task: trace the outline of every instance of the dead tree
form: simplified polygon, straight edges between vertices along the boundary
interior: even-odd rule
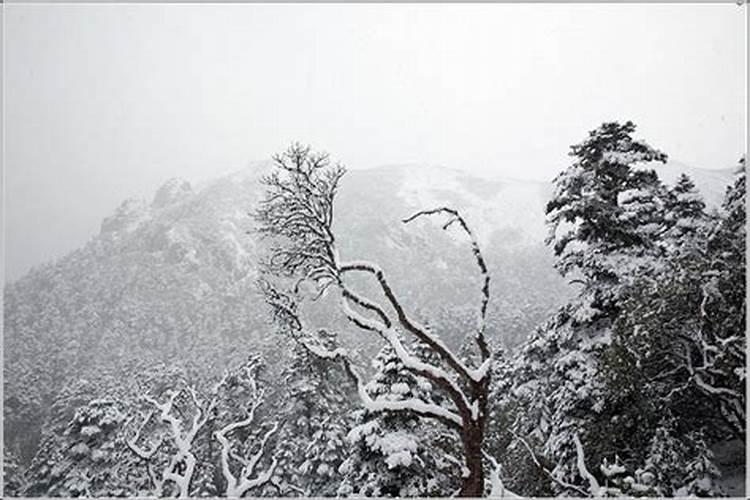
[[[273,237],[275,242],[263,269],[268,275],[296,279],[295,293],[303,280],[316,285],[316,298],[332,288],[340,294],[342,309],[349,321],[361,329],[374,332],[391,345],[406,368],[416,375],[428,379],[447,395],[452,404],[449,408],[414,399],[399,401],[372,401],[361,383],[359,392],[367,409],[386,412],[410,412],[419,416],[437,420],[459,433],[463,446],[465,473],[460,496],[481,497],[484,489],[483,446],[490,378],[491,353],[485,338],[485,317],[490,295],[488,270],[474,235],[461,215],[454,209],[443,207],[418,212],[402,221],[408,223],[420,217],[439,216],[448,218],[442,229],[456,225],[467,235],[481,276],[481,290],[477,324],[472,336],[480,357],[479,366],[468,366],[437,336],[411,316],[386,277],[385,272],[377,264],[364,261],[341,262],[333,232],[334,200],[345,168],[331,164],[327,155],[312,152],[309,147],[294,144],[282,154],[274,157],[275,170],[262,180],[267,192],[256,214],[261,233]],[[425,344],[438,356],[445,368],[426,363],[409,353],[399,338],[396,328],[400,328]],[[384,303],[363,295],[348,285],[345,277],[359,273],[372,279],[384,296]]]
[[[229,423],[214,434],[221,445],[221,461],[222,473],[226,482],[225,497],[240,498],[251,489],[262,486],[269,481],[276,469],[277,461],[274,456],[269,467],[263,471],[258,470],[261,460],[265,454],[268,440],[275,434],[278,428],[277,422],[262,436],[254,454],[248,458],[234,452],[228,435],[239,429],[248,427],[254,423],[257,408],[262,404],[264,397],[264,391],[257,386],[255,365],[250,364],[250,366],[245,366],[241,373],[247,386],[249,386],[251,394],[249,405],[243,418]],[[239,474],[235,475],[232,471],[232,459],[242,465]]]
[[[143,400],[149,403],[153,408],[132,438],[126,441],[128,446],[136,455],[147,463],[149,476],[154,484],[155,497],[162,496],[165,485],[171,482],[177,489],[177,497],[186,498],[190,496],[190,487],[196,465],[196,458],[193,452],[194,441],[198,433],[212,416],[216,405],[218,388],[225,382],[224,378],[213,389],[211,395],[206,401],[200,401],[196,392],[191,386],[180,390],[171,390],[167,392],[168,399],[163,403],[148,394],[142,396]],[[175,450],[168,463],[159,476],[153,471],[153,457],[165,442],[161,437],[156,444],[147,449],[138,445],[143,430],[155,414],[161,422],[167,424],[167,436]],[[184,419],[176,414],[175,403],[178,398],[186,393],[189,395],[190,401],[194,407],[193,419]],[[185,423],[190,427],[184,428]]]
[[[147,448],[138,444],[143,438],[144,430],[154,417],[154,410],[150,410],[146,415],[142,423],[137,429],[133,436],[125,441],[129,449],[140,459],[146,463],[147,471],[149,477],[152,483],[154,488],[153,492],[155,497],[161,497],[163,492],[164,479],[160,477],[155,473],[153,459],[163,444],[163,440],[160,436],[156,443]]]

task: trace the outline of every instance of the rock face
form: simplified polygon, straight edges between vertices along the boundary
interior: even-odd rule
[[[137,228],[140,223],[149,219],[150,215],[148,206],[144,200],[136,199],[127,199],[116,209],[114,214],[104,219],[101,225],[101,233],[129,232]]]
[[[197,376],[221,369],[262,345],[276,345],[263,302],[256,289],[257,262],[264,243],[257,235],[251,214],[262,194],[259,177],[269,166],[261,163],[248,170],[227,176],[194,189],[185,181],[173,179],[158,189],[152,203],[129,199],[102,222],[101,232],[84,246],[54,263],[39,267],[5,289],[4,329],[6,443],[11,445],[25,439],[26,454],[35,444],[31,436],[44,420],[44,411],[68,382],[82,378],[98,380],[103,369],[117,377],[129,377],[134,367],[159,361],[189,365]],[[343,259],[369,259],[379,263],[410,310],[431,324],[448,343],[459,344],[473,324],[478,285],[477,272],[464,236],[456,230],[442,231],[440,220],[424,220],[405,225],[400,221],[417,210],[447,205],[459,209],[477,234],[492,275],[489,334],[512,348],[568,298],[570,290],[552,267],[552,257],[545,244],[544,206],[552,190],[549,184],[507,180],[489,180],[442,168],[407,165],[347,172],[337,201],[335,226]],[[342,320],[332,300],[324,300],[311,311],[311,322],[336,326],[349,346],[374,350],[377,340],[353,330]],[[695,175],[697,186],[708,185],[716,193],[722,193],[732,174]]]
[[[161,187],[157,191],[152,202],[152,206],[157,209],[176,203],[194,194],[190,183],[184,180],[176,178],[173,178],[168,181]]]

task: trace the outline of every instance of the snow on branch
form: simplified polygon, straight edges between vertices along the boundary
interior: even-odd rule
[[[221,445],[221,459],[222,473],[227,484],[225,492],[226,497],[237,498],[242,497],[248,490],[262,485],[269,481],[277,467],[277,459],[274,457],[270,466],[260,473],[256,470],[259,463],[266,451],[266,446],[269,439],[278,429],[278,422],[274,424],[262,437],[257,451],[248,460],[232,452],[231,445],[228,436],[231,432],[241,428],[250,426],[254,422],[256,410],[263,401],[263,391],[258,391],[254,379],[250,382],[253,393],[253,401],[246,418],[230,423],[214,434]],[[243,466],[239,475],[235,476],[232,472],[230,464],[230,458],[238,460]]]
[[[342,298],[342,307],[346,316],[355,324],[364,329],[375,331],[393,347],[395,353],[406,369],[417,375],[427,378],[442,387],[447,392],[462,414],[471,416],[476,420],[479,416],[471,412],[472,405],[463,391],[449,374],[436,366],[425,363],[413,356],[406,350],[394,329],[363,316],[353,310],[344,298]]]
[[[353,291],[349,288],[342,284],[340,287],[343,298],[352,302],[362,308],[375,313],[383,324],[384,328],[389,328],[392,326],[392,322],[381,306],[373,301],[370,300]]]
[[[419,217],[441,213],[450,215],[444,229],[457,222],[470,238],[472,251],[483,278],[476,333],[474,339],[480,351],[482,363],[477,368],[469,367],[438,337],[410,317],[380,268],[376,264],[360,261],[341,263],[333,231],[333,205],[339,182],[344,173],[343,167],[331,165],[327,155],[314,153],[308,148],[295,144],[274,159],[277,168],[262,181],[266,188],[266,196],[260,203],[256,218],[261,224],[260,233],[276,237],[277,246],[273,247],[264,272],[277,277],[298,280],[293,289],[297,295],[301,282],[310,281],[318,287],[316,299],[332,285],[340,290],[343,310],[348,320],[359,328],[377,333],[393,346],[397,355],[408,371],[431,380],[440,390],[445,391],[457,411],[415,400],[392,402],[372,401],[358,380],[361,396],[366,408],[375,411],[406,411],[439,420],[460,431],[467,467],[471,472],[465,479],[461,492],[468,497],[481,494],[482,461],[481,450],[488,399],[491,353],[484,336],[486,314],[490,296],[490,280],[487,266],[476,239],[466,222],[456,210],[445,207],[418,213],[402,221],[407,223]],[[362,271],[375,278],[387,301],[382,303],[357,293],[345,284],[346,274]],[[403,346],[395,330],[396,325],[426,345],[439,359],[444,368],[425,363],[411,355]],[[304,328],[299,320],[295,304],[277,298],[270,300],[276,319],[285,318],[298,342],[304,335]],[[270,296],[275,292],[267,286]]]
[[[413,413],[417,415],[437,419],[452,428],[461,430],[463,420],[459,415],[441,406],[427,403],[421,400],[414,398],[401,401],[376,401],[371,398],[367,391],[362,379],[355,369],[345,350],[341,348],[331,351],[318,344],[309,341],[305,341],[301,344],[308,349],[312,354],[323,359],[340,360],[349,376],[356,384],[361,402],[366,409],[374,412],[387,411],[404,411]]]
[[[572,490],[576,492],[583,497],[589,496],[589,493],[585,490],[573,484],[564,481],[555,475],[546,467],[542,464],[536,454],[526,440],[521,437],[510,428],[508,428],[509,431],[514,438],[522,444],[529,454],[536,466],[548,476],[553,481],[564,488]]]
[[[470,374],[471,370],[451,351],[439,337],[429,332],[429,330],[409,317],[390,286],[383,271],[378,265],[365,261],[354,261],[339,264],[339,271],[342,275],[349,272],[364,272],[375,276],[384,294],[395,311],[402,326],[420,340],[425,343],[436,353],[454,370],[460,375],[471,378]],[[377,331],[372,323],[367,323],[367,329]]]
[[[274,248],[266,264],[266,268],[277,274],[291,276],[301,271],[304,275],[312,269],[323,267],[331,269],[336,259],[331,246],[334,240],[332,231],[333,215],[333,203],[339,182],[346,170],[341,166],[331,164],[327,154],[312,152],[309,146],[294,144],[283,153],[274,157],[276,169],[260,181],[266,186],[267,195],[260,203],[255,217],[261,222],[260,233],[284,237],[287,244],[285,248]]]
[[[137,444],[141,437],[142,432],[152,418],[154,413],[153,411],[150,411],[142,423],[138,428],[134,436],[130,439],[126,439],[126,445],[140,458],[147,461],[151,459],[156,453],[163,443],[163,439],[160,438],[155,445],[154,444],[150,450],[147,450]]]
[[[489,461],[492,466],[492,470],[490,472],[490,481],[491,489],[489,495],[490,498],[521,498],[521,496],[516,494],[505,488],[501,478],[501,467],[497,460],[488,453],[483,451],[484,458]]]
[[[586,468],[585,459],[583,448],[579,437],[576,432],[573,436],[576,449],[577,460],[576,462],[579,473],[589,484],[589,495],[595,497],[600,496],[600,486],[598,482],[591,472]]]
[[[440,207],[432,209],[420,211],[401,221],[406,224],[423,216],[428,216],[442,214],[447,214],[450,219],[441,227],[446,231],[452,224],[457,222],[470,239],[470,244],[482,277],[482,287],[481,289],[482,297],[479,310],[478,327],[478,331],[483,335],[485,329],[486,313],[490,298],[490,277],[486,263],[480,249],[477,239],[465,220],[456,209],[445,207]]]
[[[198,432],[207,422],[213,410],[216,401],[214,396],[207,404],[201,404],[193,388],[189,386],[188,391],[191,400],[197,409],[188,429],[184,432],[182,420],[172,413],[175,401],[183,391],[170,391],[168,400],[162,403],[147,395],[143,398],[153,405],[160,413],[160,419],[169,425],[170,436],[176,448],[176,452],[162,473],[162,484],[171,481],[177,486],[179,497],[184,498],[191,496],[189,490],[196,463],[196,458],[192,452],[193,443]]]
[[[358,386],[358,393],[365,408],[371,411],[376,412],[384,411],[388,412],[403,411],[409,412],[419,416],[433,418],[442,422],[449,427],[457,430],[461,430],[463,425],[463,420],[459,415],[441,406],[427,403],[419,399],[414,398],[398,401],[391,401],[373,400],[366,391],[365,385],[360,382]]]
[[[152,460],[163,444],[163,439],[160,437],[157,442],[149,450],[137,444],[141,438],[143,431],[154,415],[154,410],[148,412],[147,416],[142,423],[137,429],[135,435],[130,439],[125,440],[126,445],[137,457],[146,462],[147,473],[154,486],[154,496],[161,497],[164,483],[164,479],[159,479],[153,469],[153,465]],[[131,417],[128,422],[132,421]]]
[[[289,294],[282,291],[267,280],[263,279],[258,279],[257,284],[264,297],[266,304],[270,307],[273,321],[289,331],[295,338],[303,328],[299,318],[297,301]]]

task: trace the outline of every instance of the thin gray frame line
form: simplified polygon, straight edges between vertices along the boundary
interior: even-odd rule
[[[198,0],[78,0],[71,1],[61,0],[0,0],[2,5],[22,5],[26,4],[41,5],[115,4],[141,4],[145,5],[168,4],[194,4],[215,5],[238,4],[282,5],[337,4],[364,4],[398,4],[402,5],[427,4],[459,4],[463,5],[482,4],[526,4],[543,5],[574,4],[589,5],[593,4],[612,5],[643,5],[700,4],[711,5],[734,4],[740,7],[745,6],[745,0],[656,0],[652,1],[642,0],[471,0],[467,1],[453,0],[411,0],[407,1],[397,0],[297,0],[218,0],[214,1]]]

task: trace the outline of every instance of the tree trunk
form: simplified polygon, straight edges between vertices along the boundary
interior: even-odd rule
[[[465,478],[461,489],[459,493],[459,497],[482,497],[484,490],[484,474],[482,461],[483,425],[476,422],[471,422],[462,434],[466,468],[467,468],[469,476]]]

